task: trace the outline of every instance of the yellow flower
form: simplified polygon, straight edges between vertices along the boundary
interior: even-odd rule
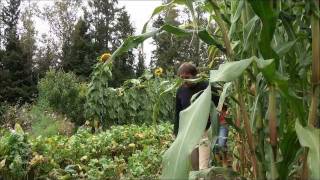
[[[88,158],[88,156],[84,155],[86,156],[82,156],[80,159],[80,161],[86,161]]]
[[[154,72],[156,76],[161,76],[163,73],[163,69],[160,67],[156,69],[155,70]]]
[[[135,135],[136,137],[141,139],[144,138],[144,134],[142,133],[136,133]]]
[[[38,164],[39,164],[45,161],[45,158],[43,156],[36,153],[37,154],[33,154],[35,155],[31,160],[29,163],[31,166]]]
[[[100,62],[106,62],[111,56],[111,54],[109,53],[106,53],[102,54],[100,58]]]
[[[128,147],[133,148],[137,147],[136,146],[134,143],[130,143],[128,146]]]

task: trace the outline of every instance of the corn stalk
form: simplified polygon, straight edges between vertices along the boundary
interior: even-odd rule
[[[237,117],[237,119],[242,119],[244,124],[245,131],[247,136],[247,142],[249,146],[250,151],[250,155],[252,163],[253,173],[256,180],[259,176],[258,171],[258,162],[255,151],[255,140],[250,126],[248,113],[246,109],[241,88],[240,89],[241,86],[239,81],[237,81],[236,84],[237,92],[238,96],[239,106],[236,106],[239,108],[238,112],[240,112],[241,116],[242,117]],[[219,26],[223,36],[223,40],[226,48],[226,54],[230,62],[234,60],[233,54],[234,55],[233,51],[231,47],[231,43],[229,38],[228,35],[228,31],[226,27],[226,24],[223,22],[222,17],[220,10],[218,6],[214,0],[210,0],[209,2],[213,8],[215,14],[214,18]],[[240,151],[241,154],[245,153],[240,150],[241,152]],[[241,157],[242,161],[245,157]]]
[[[320,51],[319,53],[320,45],[320,32],[319,21],[319,17],[316,16],[315,12],[313,12],[311,21],[312,35],[312,74],[311,81],[312,85],[311,96],[311,104],[308,118],[309,126],[314,127],[316,126],[317,114],[317,109],[319,98],[320,75]],[[315,1],[315,5],[316,3],[319,8],[319,1]]]
[[[311,87],[311,103],[308,116],[308,125],[313,128],[316,127],[317,115],[319,99],[320,79],[320,57],[319,53],[320,45],[320,37],[319,16],[318,18],[313,10],[313,13],[311,19],[312,41],[312,66]],[[308,165],[308,158],[309,149],[305,147],[305,152],[303,158],[303,167],[301,176],[303,180],[307,180],[309,178]],[[319,1],[314,1],[315,5],[319,6]]]

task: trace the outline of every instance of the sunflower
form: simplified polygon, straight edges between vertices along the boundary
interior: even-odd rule
[[[154,74],[155,72],[155,75],[159,77],[160,76],[163,74],[163,70],[160,66],[159,68],[155,69]]]
[[[100,62],[106,62],[111,56],[111,54],[109,53],[106,53],[102,54],[100,58]]]

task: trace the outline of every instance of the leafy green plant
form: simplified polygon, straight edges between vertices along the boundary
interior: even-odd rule
[[[99,119],[102,125],[106,127],[117,124],[140,123],[151,123],[153,118],[153,105],[157,102],[159,102],[159,121],[167,121],[173,119],[174,103],[174,91],[164,94],[161,100],[157,101],[159,93],[173,84],[170,80],[165,81],[165,79],[159,77],[155,77],[149,72],[147,72],[138,79],[132,79],[125,81],[121,87],[117,88],[108,87],[108,81],[112,74],[110,70],[112,67],[111,62],[105,63],[98,63],[95,68],[92,78],[92,82],[89,84],[89,88],[87,102],[87,109],[91,115]]]
[[[1,119],[0,125],[3,127],[8,128],[14,128],[14,127],[16,123],[21,124],[21,126],[25,129],[30,129],[31,127],[32,119],[29,113],[31,106],[30,104],[25,104],[21,106],[17,104],[13,106],[6,105],[8,106],[5,109],[5,111],[2,116]]]
[[[16,125],[16,127],[14,131],[10,133],[8,132],[4,134],[5,135],[0,138],[0,177],[2,176],[3,178],[8,179],[22,179],[26,177],[27,177],[27,171],[28,163],[31,158],[31,147],[27,139],[27,135],[23,132],[21,127],[19,126],[21,125]]]
[[[36,137],[30,136],[18,128],[15,132],[6,132],[0,138],[0,177],[16,179],[35,179],[39,178],[50,179],[59,179],[68,178],[75,179],[79,178],[90,179],[129,178],[138,178],[142,177],[149,178],[158,178],[162,169],[161,165],[163,153],[173,141],[172,133],[172,126],[168,123],[161,123],[156,126],[142,125],[135,125],[113,126],[109,129],[103,132],[95,134],[91,134],[88,127],[83,127],[79,128],[77,133],[69,137],[67,136],[57,135],[49,137],[40,136]]]
[[[317,1],[310,1],[302,2],[281,0],[277,1],[255,1],[249,0],[233,1],[229,0],[221,1],[207,0],[200,3],[194,3],[190,1],[173,1],[154,10],[153,16],[175,5],[183,5],[187,7],[193,17],[195,17],[194,4],[208,13],[208,26],[204,29],[198,29],[197,22],[193,21],[193,30],[180,28],[167,24],[151,32],[147,32],[145,27],[143,34],[129,38],[123,43],[121,47],[112,54],[111,59],[114,59],[130,49],[135,47],[146,39],[159,33],[166,31],[178,36],[198,35],[201,40],[209,45],[208,53],[210,58],[208,64],[212,67],[217,49],[221,51],[220,54],[227,62],[218,69],[210,72],[210,83],[233,81],[233,86],[228,91],[228,96],[231,100],[231,116],[233,120],[230,124],[235,125],[235,129],[242,144],[236,145],[235,153],[240,156],[238,162],[241,168],[241,175],[253,179],[267,179],[291,178],[303,171],[303,179],[308,177],[305,170],[307,158],[300,159],[302,147],[297,144],[297,131],[293,127],[294,122],[300,122],[304,127],[309,120],[309,126],[313,127],[318,116],[319,78],[319,40],[319,5]],[[173,174],[170,168],[175,169],[177,163],[170,163],[171,159],[167,157],[163,163],[166,165],[163,177],[173,175],[177,177],[188,177],[188,166],[184,165]],[[289,150],[284,146],[290,142],[294,143],[295,150]],[[312,149],[314,155],[314,148],[300,138],[300,143]],[[199,128],[191,133],[202,133],[203,129]],[[288,165],[292,168],[288,171],[282,168]],[[177,138],[172,147],[182,140]],[[192,122],[192,116],[184,120]],[[185,153],[182,157],[186,158],[189,153]],[[305,164],[302,168],[298,168],[301,163]],[[166,155],[174,150],[170,148]],[[212,22],[218,25],[212,27]],[[258,36],[258,41],[252,40]],[[310,71],[311,63],[314,68]],[[310,89],[312,96],[308,96]],[[313,167],[308,170],[314,172]],[[178,163],[189,164],[183,161]],[[312,79],[308,76],[312,73]],[[243,145],[249,148],[241,148]],[[307,153],[303,154],[307,157]]]
[[[77,125],[81,125],[84,123],[85,113],[84,104],[86,99],[85,95],[86,95],[87,88],[85,84],[81,84],[73,73],[66,73],[59,71],[50,70],[43,79],[41,79],[38,85],[39,97],[38,101],[43,101],[48,102],[49,106],[58,112],[62,113],[66,115]]]

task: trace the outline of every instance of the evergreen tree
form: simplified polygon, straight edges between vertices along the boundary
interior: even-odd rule
[[[152,59],[150,65],[152,68],[158,66],[167,69],[176,69],[182,62],[187,61],[191,61],[197,65],[197,66],[201,66],[205,64],[207,57],[206,45],[200,41],[200,40],[197,36],[191,37],[192,36],[182,37],[177,37],[168,33],[162,33],[159,35],[154,37],[154,44],[157,48],[152,52],[153,54]],[[178,15],[182,13],[189,14],[177,9],[171,9],[166,15],[162,14],[153,22],[153,27],[157,28],[161,27],[165,22],[172,25],[177,26],[184,24],[191,24],[191,18],[187,16],[188,18],[183,21],[177,19]],[[200,25],[206,24],[202,22],[202,14],[198,10],[198,21]]]
[[[80,76],[80,79],[87,80],[91,73],[93,68],[92,67],[95,62],[96,64],[95,56],[92,45],[91,38],[88,33],[88,28],[89,28],[88,24],[84,19],[80,18],[75,26],[75,27],[71,35],[71,38],[70,49],[67,53],[66,58],[62,61],[62,66],[65,71],[71,71],[75,73],[76,75]]]
[[[55,61],[58,59],[56,51],[57,52],[59,48],[52,38],[48,37],[46,34],[42,34],[41,40],[40,41],[43,46],[38,47],[36,52],[35,55],[35,69],[37,76],[37,81],[45,76],[46,72],[51,68],[55,69],[58,65],[58,62]]]
[[[145,55],[142,51],[142,49],[139,49],[138,58],[138,62],[136,68],[136,76],[139,77],[144,73],[145,69],[145,64],[144,66],[145,60]]]
[[[23,26],[22,32],[20,35],[21,37],[20,42],[22,50],[28,62],[32,62],[33,64],[33,57],[36,50],[37,49],[36,44],[36,37],[37,33],[34,26],[34,22],[33,19],[36,6],[34,3],[32,6],[25,7],[25,8],[21,15],[21,19]]]
[[[53,6],[49,6],[45,7],[42,13],[43,17],[47,20],[50,26],[50,33],[54,34],[57,41],[52,41],[52,43],[56,43],[56,45],[54,45],[59,47],[58,51],[56,52],[57,56],[56,56],[58,59],[54,61],[62,62],[65,60],[67,55],[70,50],[71,44],[71,35],[78,18],[78,11],[81,6],[82,2],[82,0],[55,0]]]
[[[0,97],[1,97],[0,101],[16,102],[19,100],[26,101],[31,99],[31,95],[35,92],[36,87],[32,77],[32,61],[28,60],[26,55],[23,51],[17,32],[17,23],[19,18],[20,12],[19,8],[20,6],[21,0],[8,0],[7,5],[3,7],[3,10],[1,14],[1,17],[5,27],[5,50],[1,59],[0,65],[2,65]]]
[[[122,84],[125,80],[132,78],[135,76],[134,69],[135,69],[134,64],[134,60],[135,58],[131,50],[129,52],[123,55],[116,59],[113,70],[112,68],[113,77],[111,81],[110,80],[110,84],[114,86],[118,86]],[[113,35],[115,37],[111,39],[112,43],[114,46],[112,50],[113,51],[115,51],[127,37],[131,36],[134,32],[134,28],[132,26],[130,22],[130,17],[127,12],[123,9],[121,9],[119,17],[117,19],[117,23],[116,25],[115,23]]]
[[[105,52],[114,52],[121,44],[125,39],[133,34],[134,30],[130,22],[130,18],[126,11],[122,8],[117,8],[118,0],[92,0],[88,2],[90,10],[88,12],[90,21],[92,24],[94,31],[93,30],[94,46],[95,51],[99,55]],[[118,86],[122,84],[126,79],[134,77],[134,56],[131,51],[116,59],[114,63],[113,72],[113,79],[109,82],[111,86]]]
[[[4,25],[1,17],[0,20],[0,52],[3,48],[4,34]],[[0,0],[0,15],[1,15],[3,10],[3,6],[4,2],[3,1],[5,0]],[[0,60],[1,58],[1,57],[0,55]],[[1,55],[1,52],[0,54]]]

